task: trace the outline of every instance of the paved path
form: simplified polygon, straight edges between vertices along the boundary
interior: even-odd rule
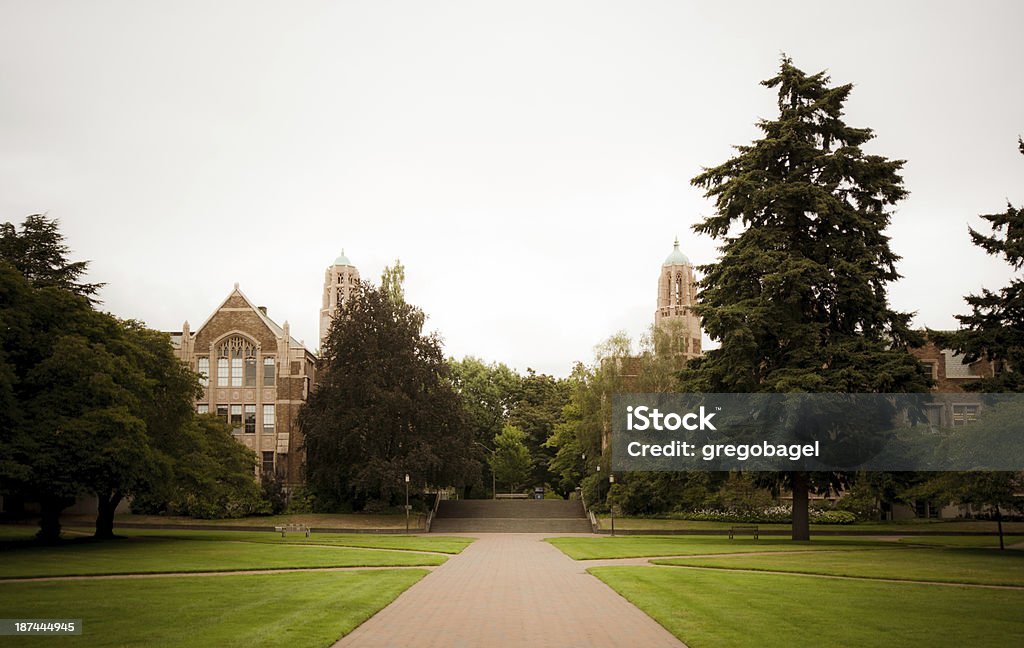
[[[587,564],[574,561],[544,540],[545,534],[486,534],[406,591],[382,611],[334,645],[338,647],[377,648],[454,648],[501,647],[562,648],[572,647],[615,648],[686,648],[673,635],[586,571]]]

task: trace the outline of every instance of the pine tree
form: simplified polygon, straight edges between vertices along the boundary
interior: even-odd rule
[[[9,262],[35,287],[57,287],[88,298],[91,303],[96,303],[95,294],[104,284],[80,283],[79,279],[86,273],[89,261],[69,262],[67,258],[70,251],[66,245],[57,220],[38,214],[26,217],[19,232],[11,222],[0,225],[0,259]]]
[[[971,308],[971,314],[957,316],[962,328],[953,334],[931,333],[936,343],[963,354],[965,364],[987,359],[999,369],[994,376],[966,386],[969,389],[988,392],[1024,392],[1024,279],[1018,275],[1006,287],[994,292],[983,288],[980,294],[967,295],[965,299]],[[1014,271],[1020,271],[1024,264],[1024,209],[1014,207],[1009,201],[1005,212],[980,216],[991,225],[992,234],[987,236],[969,227],[969,232],[973,243],[992,255],[1002,256]],[[1024,155],[1024,140],[1018,139],[1019,151]]]
[[[927,390],[929,380],[905,347],[922,341],[909,327],[909,314],[894,311],[887,302],[886,285],[900,277],[895,268],[897,259],[884,232],[890,220],[889,208],[907,195],[900,174],[903,162],[865,153],[860,147],[874,137],[870,129],[850,127],[843,120],[843,108],[853,84],[833,86],[824,71],[808,76],[784,56],[777,75],[761,84],[778,90],[778,118],[757,123],[764,137],[737,149],[737,155],[721,165],[706,170],[691,181],[715,201],[716,212],[693,228],[722,242],[720,262],[700,268],[706,274],[699,284],[698,312],[710,337],[722,344],[688,365],[680,375],[685,391],[726,392],[898,392]],[[793,540],[809,539],[808,491],[842,487],[847,476],[842,473],[785,473],[770,476],[776,487],[789,487],[793,494]]]
[[[1005,287],[995,292],[983,288],[980,294],[967,295],[965,299],[971,308],[971,314],[956,316],[962,326],[961,330],[951,333],[930,332],[930,336],[939,345],[963,354],[965,364],[987,359],[997,370],[992,376],[964,385],[965,389],[976,391],[1014,393],[1024,392],[1024,279],[1018,275]],[[990,508],[995,514],[999,529],[1000,548],[1004,548],[1002,518],[1002,509],[1016,506],[1019,511],[1022,499],[1019,495],[1024,473],[1004,472],[970,472],[934,475],[919,488],[937,492],[952,500]],[[1008,200],[1006,212],[980,216],[990,224],[992,233],[987,236],[969,227],[969,232],[973,243],[992,255],[1002,256],[1012,269],[1019,272],[1024,265],[1024,209],[1014,207]],[[1018,138],[1018,148],[1024,156],[1024,140]]]

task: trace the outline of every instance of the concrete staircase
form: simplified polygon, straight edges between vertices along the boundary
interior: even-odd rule
[[[431,525],[431,533],[451,533],[456,532],[479,533],[495,532],[550,533],[591,533],[591,526],[580,501],[546,500],[447,500],[441,502]]]

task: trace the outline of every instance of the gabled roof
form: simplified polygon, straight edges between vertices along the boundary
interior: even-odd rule
[[[211,314],[192,334],[193,336],[203,329],[222,308],[224,308],[228,301],[235,295],[241,297],[246,304],[277,337],[283,336],[284,332],[283,328],[277,324],[272,320],[251,301],[240,289],[237,282],[232,291]],[[289,348],[301,348],[308,352],[313,353],[293,337],[289,335]]]

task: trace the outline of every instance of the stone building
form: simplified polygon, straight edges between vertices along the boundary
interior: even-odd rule
[[[214,413],[231,423],[236,440],[255,452],[259,460],[257,474],[274,471],[287,483],[294,485],[302,482],[301,436],[297,423],[297,415],[316,378],[316,356],[300,342],[291,337],[288,322],[278,326],[268,315],[265,307],[257,307],[236,285],[224,301],[194,332],[186,320],[180,332],[171,333],[172,342],[181,360],[202,376],[203,393],[197,402],[197,412]]]
[[[683,362],[701,356],[701,321],[692,308],[696,303],[696,290],[693,266],[688,258],[680,250],[678,237],[674,242],[674,249],[662,265],[658,284],[657,307],[655,313],[655,343],[659,345],[670,345],[671,352],[680,355]]]
[[[659,273],[657,300],[654,322],[653,341],[658,353],[669,352],[674,368],[681,369],[686,362],[700,356],[702,332],[700,319],[693,310],[696,300],[696,290],[694,268],[689,259],[680,250],[678,238],[675,238],[673,250],[663,263]],[[641,391],[644,374],[644,359],[640,357],[622,357],[603,359],[603,367],[613,369],[623,391]],[[611,442],[611,427],[609,421],[604,421],[601,438],[601,452],[607,452]]]
[[[353,266],[342,250],[341,254],[325,272],[320,315],[320,348],[322,349],[331,325],[338,311],[345,303],[359,278],[358,270]]]

